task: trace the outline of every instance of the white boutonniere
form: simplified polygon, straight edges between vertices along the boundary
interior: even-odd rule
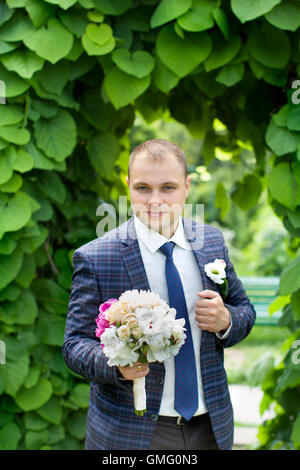
[[[226,270],[226,264],[224,260],[220,259],[215,259],[214,262],[206,264],[204,267],[206,275],[211,279],[214,283],[219,284],[223,301],[227,297],[228,293],[228,281],[227,283],[225,268]]]

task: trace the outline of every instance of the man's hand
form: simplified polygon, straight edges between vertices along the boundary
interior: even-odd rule
[[[143,363],[137,362],[132,366],[133,367],[129,366],[124,367],[118,366],[118,368],[122,376],[127,380],[132,380],[146,376],[150,371],[148,363]]]
[[[222,297],[217,292],[210,290],[205,290],[197,294],[201,298],[196,302],[195,315],[198,327],[203,330],[216,333],[227,329],[230,325],[230,314],[228,309],[224,305]]]

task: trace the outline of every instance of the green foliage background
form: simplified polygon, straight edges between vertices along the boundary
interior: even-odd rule
[[[292,260],[281,274],[279,300],[273,309],[284,307],[281,323],[292,331],[282,350],[282,360],[265,368],[263,410],[275,401],[278,416],[260,428],[262,448],[300,448],[300,373],[293,347],[300,331],[300,95],[296,81],[300,73],[300,2],[296,0],[74,0],[0,0],[0,78],[6,87],[6,105],[0,105],[0,337],[6,346],[6,364],[0,365],[0,449],[83,449],[89,386],[84,379],[68,371],[62,358],[61,351],[72,273],[72,255],[75,248],[94,238],[98,218],[95,211],[102,201],[116,203],[120,194],[126,195],[125,177],[131,144],[129,133],[137,111],[149,124],[162,116],[175,119],[186,127],[192,137],[203,141],[200,164],[213,169],[215,158],[231,159],[233,173],[242,160],[245,164],[243,174],[228,187],[220,180],[217,186],[215,204],[224,219],[233,204],[248,212],[258,203],[262,194],[266,194],[270,205],[287,230],[289,255]]]

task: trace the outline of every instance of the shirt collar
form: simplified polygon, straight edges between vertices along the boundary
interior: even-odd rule
[[[148,227],[134,214],[134,220],[137,237],[141,240],[148,249],[153,253],[159,249],[163,244],[169,241],[172,241],[179,246],[184,249],[189,249],[188,243],[185,237],[183,225],[182,221],[182,217],[179,217],[179,221],[178,226],[174,234],[169,240],[158,232]]]

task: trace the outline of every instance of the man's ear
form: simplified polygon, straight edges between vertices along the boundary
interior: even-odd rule
[[[129,188],[129,178],[127,177],[125,177],[126,182]]]
[[[187,176],[186,181],[186,198],[188,195],[189,189],[191,181],[191,176],[189,176],[191,175]]]

